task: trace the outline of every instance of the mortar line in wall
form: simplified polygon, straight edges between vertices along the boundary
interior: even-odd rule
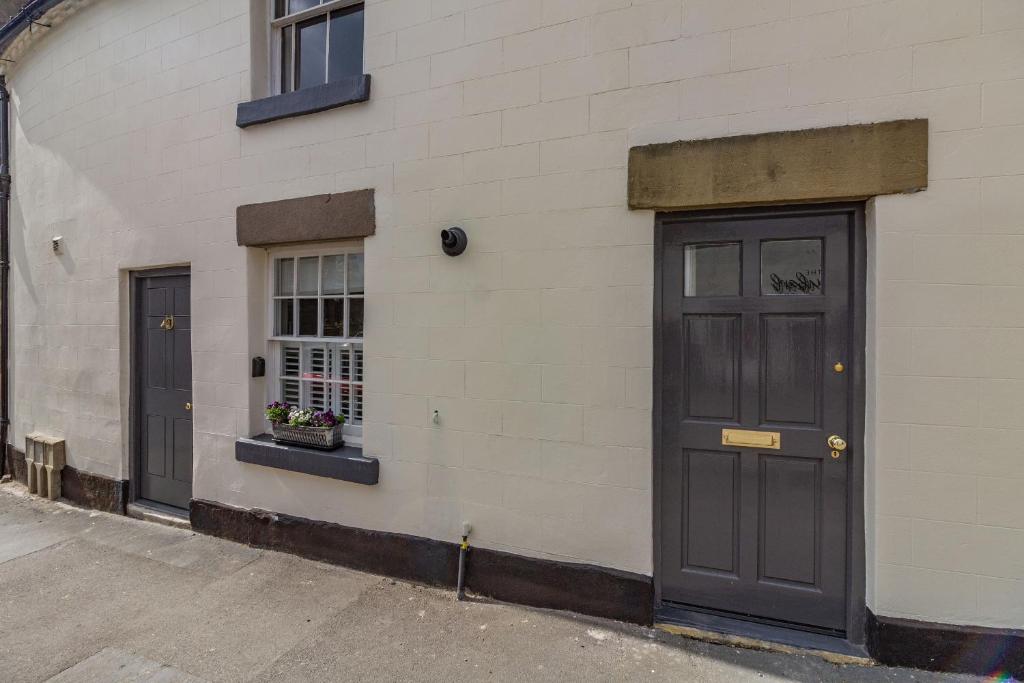
[[[438,467],[444,469],[460,471],[482,472],[521,479],[551,483],[570,484],[595,488],[603,488],[615,490],[633,491],[643,493],[650,492],[650,488],[642,488],[611,484],[582,482],[574,480],[561,478],[550,478],[527,474],[518,474],[513,472],[460,465],[448,465],[437,463],[426,462],[422,460],[409,460],[396,456],[392,456],[393,461],[428,465],[428,467]],[[491,507],[507,509],[499,504]]]
[[[977,578],[987,578],[1011,581],[1024,581],[1024,579],[973,572],[933,567],[910,563],[912,564],[889,562],[881,562],[880,564],[895,566],[909,567],[911,568],[940,573]]]

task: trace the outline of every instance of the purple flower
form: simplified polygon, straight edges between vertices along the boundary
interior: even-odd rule
[[[312,420],[313,426],[324,427],[332,427],[338,425],[338,420],[331,410],[325,411],[318,411],[314,413]]]
[[[336,426],[344,423],[344,417],[338,417],[331,410],[323,411],[317,411],[313,409],[302,409],[284,402],[276,401],[267,405],[264,416],[271,422],[277,424],[284,423],[296,426],[307,426],[327,428]]]
[[[268,404],[265,411],[265,415],[268,420],[274,423],[286,422],[291,408],[289,404],[276,401],[272,403]]]

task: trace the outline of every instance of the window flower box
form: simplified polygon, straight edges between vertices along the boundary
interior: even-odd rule
[[[343,445],[342,428],[341,424],[329,427],[294,426],[284,423],[272,423],[272,435],[275,442],[328,450],[332,450]]]
[[[276,442],[327,450],[332,450],[343,446],[343,431],[344,417],[336,417],[332,411],[320,411],[295,407],[285,403],[275,402],[268,405],[265,412],[267,418],[271,423],[273,438]]]

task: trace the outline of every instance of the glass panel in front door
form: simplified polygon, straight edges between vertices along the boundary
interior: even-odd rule
[[[741,246],[737,243],[720,243],[718,244],[693,244],[684,246],[684,297],[694,297],[739,296],[741,286]]]
[[[795,296],[818,295],[823,294],[822,261],[822,241],[818,239],[765,240],[761,244],[761,294],[768,296]]]

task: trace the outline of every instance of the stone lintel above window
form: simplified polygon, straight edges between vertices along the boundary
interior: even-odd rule
[[[370,86],[371,78],[369,74],[343,77],[336,81],[239,104],[237,110],[236,125],[241,128],[282,119],[329,110],[346,105],[367,101],[370,96]]]
[[[318,241],[326,241],[367,237],[375,234],[375,215],[374,190],[366,189],[342,193],[320,195],[239,206],[237,210],[237,241],[240,246],[260,247]]]

